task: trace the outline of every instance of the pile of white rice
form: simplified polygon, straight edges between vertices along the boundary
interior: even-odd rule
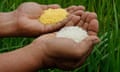
[[[62,37],[71,39],[75,41],[76,42],[80,42],[87,37],[88,37],[88,35],[86,31],[81,28],[77,26],[68,26],[70,27],[65,27],[61,29],[61,30],[57,32],[56,37]]]

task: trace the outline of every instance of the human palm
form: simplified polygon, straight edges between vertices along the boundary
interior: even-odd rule
[[[89,36],[81,42],[80,43],[76,43],[76,42],[70,39],[64,38],[58,38],[56,37],[56,33],[52,33],[44,35],[40,37],[33,41],[33,43],[38,49],[39,43],[40,43],[44,45],[44,48],[42,48],[42,52],[44,56],[44,61],[45,61],[44,63],[45,67],[56,67],[62,69],[68,70],[73,69],[77,67],[80,67],[86,59],[91,52],[93,48],[94,44],[98,43],[99,42],[99,38],[96,36],[98,31],[98,22],[96,18],[96,14],[95,13],[91,13],[85,12],[86,13],[82,14],[81,19],[76,25],[81,27],[87,31]],[[80,22],[83,21],[83,23]]]
[[[18,31],[23,35],[21,36],[36,36],[50,32],[51,32],[55,31],[54,32],[58,29],[59,29],[64,26],[70,21],[74,22],[72,23],[75,24],[79,19],[79,17],[75,15],[71,14],[64,20],[60,22],[56,23],[58,24],[52,25],[45,25],[41,23],[40,23],[38,19],[43,12],[45,10],[49,8],[54,8],[52,9],[59,8],[60,8],[60,6],[55,4],[51,5],[40,5],[36,3],[30,2],[26,3],[24,3],[20,5],[16,11],[15,11],[17,15],[16,14],[17,18],[17,25],[18,29],[17,27]],[[71,9],[70,9],[71,7],[67,10],[70,14]],[[81,6],[80,8],[82,9]],[[78,8],[77,10],[79,10]],[[74,10],[73,12],[75,12]]]

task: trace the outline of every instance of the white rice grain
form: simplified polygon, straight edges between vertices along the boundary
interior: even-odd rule
[[[70,27],[65,27],[61,29],[61,30],[57,32],[56,37],[62,37],[71,39],[75,41],[76,42],[80,42],[87,37],[88,37],[88,35],[86,31],[81,28],[77,26],[68,26]]]

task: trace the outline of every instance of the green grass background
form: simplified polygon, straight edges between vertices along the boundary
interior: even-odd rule
[[[72,71],[68,71],[71,72],[120,72],[120,35],[120,21],[119,23],[120,17],[120,0],[0,0],[0,12],[8,12],[16,9],[21,3],[26,2],[32,1],[37,2],[41,4],[59,4],[64,8],[71,5],[83,5],[85,6],[87,11],[92,11],[97,13],[99,22],[99,34],[98,34],[101,40],[101,42],[97,45],[95,47],[93,51],[84,64],[80,67]],[[23,37],[25,38],[18,37],[16,38],[10,37],[8,38],[0,38],[0,53],[9,51],[14,50],[18,48],[22,47],[30,43],[33,39],[34,38],[29,38]],[[40,70],[40,72],[63,72],[62,70],[56,69],[48,69],[44,70]]]

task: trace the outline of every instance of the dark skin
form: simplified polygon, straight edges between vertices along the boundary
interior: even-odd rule
[[[28,3],[24,3],[18,7],[15,11],[7,13],[0,13],[0,19],[1,17],[0,24],[0,37],[11,36],[36,36],[41,35],[41,36],[37,38],[30,44],[22,48],[6,53],[0,54],[0,71],[3,72],[34,72],[39,70],[37,69],[46,68],[59,68],[65,70],[70,70],[81,66],[91,52],[93,48],[94,45],[99,42],[99,38],[97,36],[98,28],[98,24],[97,17],[95,13],[88,12],[84,12],[84,9],[86,9],[82,6],[71,6],[65,9],[71,14],[66,19],[60,22],[55,25],[50,26],[46,26],[42,24],[37,20],[40,15],[45,9],[52,8],[59,8],[59,6],[57,5],[41,5],[34,3],[30,3],[32,2]],[[79,43],[77,43],[70,39],[64,38],[58,38],[55,36],[58,29],[59,29],[65,26],[79,26],[86,30],[88,32],[89,36],[81,42]],[[6,27],[7,25],[7,29]]]

